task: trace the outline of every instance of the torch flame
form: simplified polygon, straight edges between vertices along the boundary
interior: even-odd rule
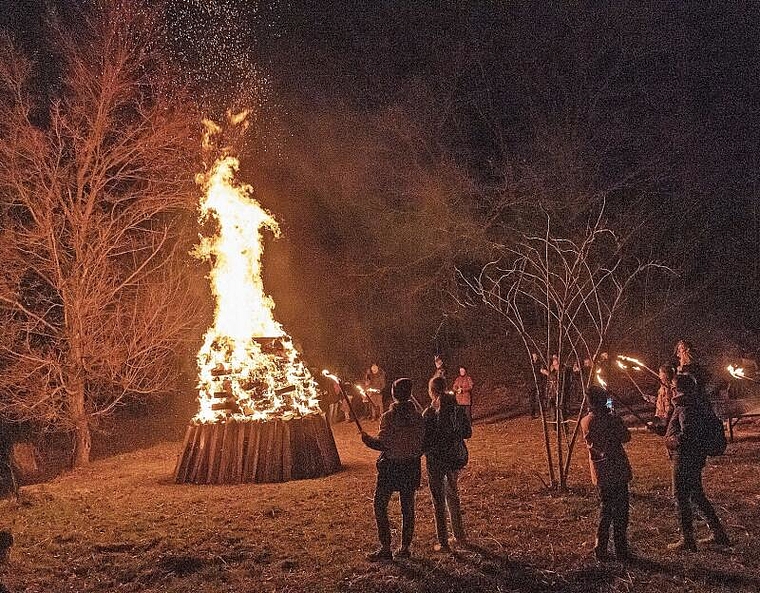
[[[746,378],[743,367],[735,367],[732,365],[728,365],[727,369],[731,376],[738,379]]]
[[[212,237],[202,236],[193,253],[196,257],[213,263],[209,277],[216,304],[213,326],[206,332],[203,344],[198,354],[200,411],[194,420],[201,422],[217,422],[227,415],[220,407],[229,411],[237,419],[261,420],[276,416],[286,418],[319,412],[316,384],[302,361],[290,338],[273,316],[274,301],[265,293],[261,275],[262,229],[268,229],[278,236],[279,228],[275,219],[253,199],[251,187],[234,180],[240,164],[237,158],[224,153],[206,173],[197,175],[196,181],[205,190],[200,205],[200,223],[212,220],[218,225],[218,232]],[[210,138],[222,129],[211,121],[205,122],[207,132],[204,138],[204,148],[212,145]],[[230,116],[233,124],[242,121],[240,116]],[[217,406],[220,398],[227,402]]]

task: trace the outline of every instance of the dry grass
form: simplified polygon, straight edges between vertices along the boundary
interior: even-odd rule
[[[90,468],[65,475],[48,484],[25,487],[21,504],[0,502],[0,528],[12,528],[16,540],[10,564],[2,568],[2,581],[12,592],[133,591],[190,592],[253,591],[439,592],[454,591],[757,591],[760,587],[760,512],[760,477],[757,472],[759,431],[745,427],[725,457],[713,461],[705,472],[707,488],[737,545],[731,552],[706,551],[688,556],[662,551],[676,535],[676,523],[669,491],[668,464],[659,438],[637,431],[629,448],[636,474],[633,485],[631,541],[644,560],[638,566],[598,565],[589,557],[596,507],[582,450],[575,461],[574,490],[563,496],[546,494],[536,473],[543,465],[536,421],[519,419],[493,425],[477,426],[471,444],[471,462],[462,479],[462,497],[474,549],[451,556],[435,555],[430,497],[424,488],[417,499],[418,521],[413,560],[375,566],[364,561],[364,554],[376,546],[371,500],[374,482],[374,453],[362,447],[351,424],[337,425],[335,432],[345,470],[328,478],[284,484],[199,487],[172,484],[170,477],[180,444],[173,442],[97,461]],[[398,517],[398,501],[393,501],[392,515]]]

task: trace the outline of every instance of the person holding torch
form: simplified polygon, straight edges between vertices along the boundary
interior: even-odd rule
[[[361,437],[365,445],[381,452],[376,464],[378,474],[374,498],[374,511],[380,543],[380,548],[366,556],[369,561],[391,560],[394,556],[391,551],[391,533],[388,515],[388,504],[394,492],[399,492],[402,516],[402,536],[401,545],[394,555],[397,559],[410,557],[410,550],[415,524],[415,492],[420,487],[421,475],[421,459],[425,434],[425,425],[422,417],[411,400],[412,382],[410,378],[400,378],[393,383],[392,390],[393,403],[388,411],[381,416],[379,433],[375,438],[362,430]]]

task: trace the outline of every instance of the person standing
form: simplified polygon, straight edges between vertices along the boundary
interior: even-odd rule
[[[457,404],[465,409],[471,424],[472,421],[472,391],[474,386],[474,382],[472,378],[468,373],[466,367],[460,366],[458,370],[458,374],[453,384],[452,388],[454,392]]]
[[[472,436],[471,424],[465,411],[457,405],[453,395],[446,393],[446,383],[442,377],[435,377],[429,380],[428,389],[432,404],[424,411],[425,432],[424,447],[429,486],[433,502],[438,543],[434,547],[434,551],[451,551],[448,535],[447,513],[450,517],[454,543],[465,545],[467,540],[463,524],[457,483],[460,471],[468,463],[468,453],[464,440]]]
[[[531,419],[536,418],[540,409],[539,402],[543,402],[546,392],[546,387],[548,371],[544,368],[540,356],[536,351],[531,354],[531,361],[533,369],[534,386],[530,388],[529,397],[529,404]]]
[[[696,382],[696,397],[703,401],[708,401],[707,388],[710,378],[707,371],[696,359],[692,345],[688,340],[680,339],[677,343],[675,349],[675,354],[678,360],[676,368],[678,374],[688,374],[692,376]]]
[[[665,435],[665,442],[671,456],[673,491],[676,499],[681,536],[679,540],[667,546],[669,550],[682,551],[696,551],[696,541],[694,536],[692,503],[696,504],[707,523],[712,534],[708,537],[698,543],[713,543],[717,545],[730,546],[730,541],[726,532],[712,505],[704,493],[702,481],[702,471],[705,465],[707,456],[703,447],[708,431],[706,424],[708,417],[706,408],[709,404],[699,397],[697,380],[691,374],[679,374],[676,378],[676,388],[672,400],[674,408]]]
[[[373,363],[365,374],[365,390],[371,409],[370,413],[373,420],[379,419],[382,413],[383,407],[382,399],[386,384],[386,376],[385,371],[381,369],[377,363]]]
[[[657,394],[653,399],[651,396],[645,396],[647,400],[655,404],[655,417],[653,421],[647,423],[647,428],[660,436],[664,436],[667,428],[670,417],[673,411],[673,405],[672,400],[675,390],[675,379],[676,375],[675,370],[671,365],[666,364],[659,367],[658,374],[660,384]]]
[[[612,414],[607,406],[608,394],[606,390],[598,386],[591,386],[587,393],[590,410],[581,420],[581,428],[589,453],[589,461],[592,483],[597,487],[600,500],[600,513],[596,536],[594,551],[596,557],[600,562],[609,559],[608,546],[612,527],[616,559],[624,562],[630,558],[627,536],[627,530],[629,519],[629,483],[632,478],[632,470],[622,443],[630,441],[630,434],[620,418]]]
[[[367,555],[369,561],[391,560],[393,556],[391,552],[391,533],[388,515],[388,504],[394,492],[399,492],[402,516],[402,536],[401,545],[395,554],[395,558],[409,558],[415,523],[415,491],[420,487],[421,475],[421,458],[425,433],[425,425],[422,417],[411,401],[412,380],[407,378],[400,378],[393,383],[392,390],[393,402],[390,409],[382,415],[378,434],[375,438],[362,431],[362,441],[370,448],[381,451],[376,464],[378,474],[374,498],[374,511],[380,545],[379,549]]]
[[[434,361],[435,369],[432,378],[440,377],[446,380],[446,371],[443,359],[440,355],[436,354],[434,357]]]

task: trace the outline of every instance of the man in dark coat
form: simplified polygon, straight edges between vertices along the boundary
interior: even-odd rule
[[[626,561],[630,558],[627,540],[627,530],[629,518],[629,489],[628,484],[632,478],[631,466],[622,444],[630,440],[630,433],[619,417],[613,415],[607,406],[608,396],[607,391],[598,386],[591,386],[587,393],[590,411],[581,421],[581,428],[589,453],[589,460],[592,482],[598,489],[601,505],[594,552],[597,559],[604,562],[608,557],[608,547],[611,525],[613,529],[613,536],[617,560]]]
[[[702,471],[706,462],[706,455],[702,444],[706,438],[707,412],[705,408],[709,403],[703,400],[698,394],[699,387],[696,379],[690,374],[679,374],[676,378],[676,388],[672,400],[674,408],[667,429],[665,437],[666,445],[671,455],[673,488],[678,510],[681,538],[676,542],[667,546],[669,550],[697,551],[693,525],[693,515],[691,503],[696,504],[711,530],[711,535],[699,542],[726,546],[730,545],[730,541],[713,507],[704,492],[702,482]]]
[[[381,416],[379,435],[374,437],[362,432],[362,440],[369,447],[382,452],[376,463],[378,474],[374,500],[374,510],[380,544],[380,549],[367,555],[369,561],[390,560],[394,557],[391,552],[391,533],[388,515],[388,505],[393,492],[399,492],[402,512],[402,539],[400,548],[396,551],[395,558],[408,558],[415,525],[415,491],[420,487],[421,473],[421,459],[425,429],[422,417],[411,401],[411,379],[403,378],[395,380],[392,388],[393,402],[389,411]]]

